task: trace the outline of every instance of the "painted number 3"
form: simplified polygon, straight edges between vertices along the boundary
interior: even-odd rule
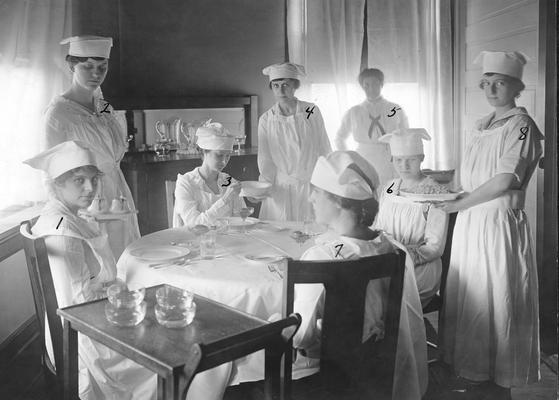
[[[227,184],[223,184],[220,186],[224,187],[228,187],[231,183],[231,176],[228,176],[227,179]]]

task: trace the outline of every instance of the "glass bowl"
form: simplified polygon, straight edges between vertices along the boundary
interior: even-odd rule
[[[165,285],[156,291],[156,297],[157,303],[155,306],[155,313],[157,321],[162,325],[169,328],[179,328],[187,326],[193,321],[196,311],[196,305],[193,299],[193,293],[183,289],[177,288],[169,285]]]

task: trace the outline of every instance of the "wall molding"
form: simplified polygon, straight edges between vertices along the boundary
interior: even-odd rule
[[[472,46],[484,44],[511,37],[530,32],[537,31],[537,25],[527,25],[520,28],[505,32],[488,38],[484,38],[483,40],[472,40],[467,43],[468,46]]]
[[[33,340],[39,335],[39,324],[35,314],[21,325],[4,340],[0,345],[0,371],[2,371],[9,366],[15,357]]]
[[[486,14],[481,18],[473,21],[469,24],[465,26],[467,27],[477,23],[483,22],[500,15],[505,14],[523,6],[536,2],[535,0],[522,0],[507,6],[503,8],[490,13]],[[481,0],[478,2],[482,2],[486,0]]]

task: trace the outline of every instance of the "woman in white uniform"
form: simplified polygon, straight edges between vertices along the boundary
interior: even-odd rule
[[[77,215],[79,209],[87,208],[94,198],[102,173],[96,165],[97,155],[82,142],[66,141],[24,162],[34,168],[43,170],[47,176],[47,186],[50,197],[32,231],[35,236],[44,237],[52,276],[59,308],[98,299],[106,296],[105,289],[114,282],[116,275],[116,264],[108,243],[107,235],[101,233],[95,223],[88,222]],[[79,385],[79,397],[83,400],[155,400],[157,396],[157,376],[151,371],[83,335],[78,334]],[[195,376],[186,399],[222,399],[230,374],[231,362]],[[47,325],[45,334],[46,346],[50,359],[54,360],[49,330]]]
[[[510,388],[536,382],[539,378],[539,337],[537,272],[527,217],[523,209],[527,185],[542,153],[541,141],[543,137],[533,120],[522,107],[516,107],[515,100],[523,89],[522,72],[527,59],[519,52],[484,52],[475,60],[482,63],[483,73],[480,86],[494,111],[477,122],[474,130],[469,134],[461,165],[461,183],[467,194],[459,200],[443,203],[440,208],[448,212],[458,212],[454,233],[443,318],[442,343],[445,361],[451,365],[457,375],[473,383],[486,382],[494,399],[511,399]]]
[[[338,151],[347,149],[346,139],[351,136],[358,143],[357,152],[373,165],[378,172],[381,186],[397,176],[390,160],[390,154],[387,144],[378,141],[381,137],[392,132],[397,129],[408,129],[408,119],[403,109],[397,104],[386,100],[381,94],[384,83],[384,75],[382,71],[375,68],[362,70],[358,78],[359,83],[366,95],[365,101],[349,109],[344,116],[340,127],[336,135],[335,144]]]
[[[260,173],[260,180],[273,184],[270,196],[263,201],[260,213],[261,219],[301,221],[311,218],[311,208],[309,200],[310,192],[309,180],[318,157],[329,153],[331,148],[319,108],[314,104],[298,100],[294,94],[300,83],[300,78],[305,76],[304,68],[300,65],[289,63],[271,65],[263,69],[263,74],[269,76],[271,89],[278,102],[260,117],[258,128],[258,165]]]
[[[238,181],[222,171],[227,165],[233,148],[234,138],[221,124],[215,122],[206,124],[197,130],[197,145],[202,150],[203,162],[201,166],[184,174],[178,174],[176,183],[173,219],[173,227],[185,226],[190,227],[201,224],[209,226],[215,224],[217,219],[237,215],[241,207],[245,207],[244,200],[239,196],[241,185]]]
[[[431,140],[425,129],[409,129],[396,131],[381,138],[380,142],[389,144],[393,164],[400,177],[389,181],[384,187],[380,195],[380,204],[379,211],[373,228],[382,230],[388,233],[405,246],[414,263],[415,276],[421,301],[424,307],[439,290],[442,268],[441,257],[445,247],[448,221],[447,214],[430,203],[420,203],[412,201],[405,197],[400,196],[400,190],[411,193],[422,194],[449,193],[449,190],[421,172],[421,163],[424,157],[423,139]]]
[[[61,44],[70,44],[66,60],[72,73],[72,84],[66,92],[52,100],[46,111],[45,120],[45,144],[48,149],[60,143],[70,140],[82,141],[99,154],[98,167],[104,174],[99,188],[100,194],[110,204],[113,199],[123,196],[126,200],[130,209],[135,210],[133,198],[120,168],[120,162],[127,149],[127,145],[124,119],[101,96],[100,86],[103,82],[107,73],[112,39],[107,37],[83,36],[63,40]],[[115,259],[117,259],[128,244],[140,237],[136,213],[132,213],[126,218],[102,223],[108,234]]]
[[[389,253],[402,246],[384,233],[369,229],[378,210],[378,203],[376,199],[376,188],[378,184],[378,177],[373,167],[356,152],[346,151],[336,151],[325,157],[319,157],[310,182],[313,186],[311,198],[317,222],[327,225],[330,230],[316,239],[316,245],[307,250],[300,259],[308,260],[349,259]],[[396,361],[393,394],[393,399],[412,400],[419,400],[425,392],[427,385],[427,368],[425,335],[420,302],[411,265],[407,261],[406,266]],[[302,324],[293,341],[295,347],[303,348],[310,357],[319,355],[319,331],[317,321],[321,316],[324,299],[324,293],[321,285],[296,285],[294,310],[303,316]],[[373,281],[368,284],[365,308],[365,320],[363,328],[363,341],[384,335],[383,311],[386,307],[387,286],[381,281]],[[317,314],[309,315],[306,309],[319,309]]]

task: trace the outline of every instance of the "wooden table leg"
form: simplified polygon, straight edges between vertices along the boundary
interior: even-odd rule
[[[172,376],[164,378],[158,375],[157,400],[182,400],[186,399],[186,395],[195,375],[202,356],[202,352],[198,343],[191,346],[189,357],[187,357],[186,364],[182,367],[177,368],[173,371]]]
[[[78,343],[77,338],[78,333],[71,326],[70,322],[64,319],[63,342],[63,366],[59,366],[63,368],[63,400],[73,400],[78,399]]]

